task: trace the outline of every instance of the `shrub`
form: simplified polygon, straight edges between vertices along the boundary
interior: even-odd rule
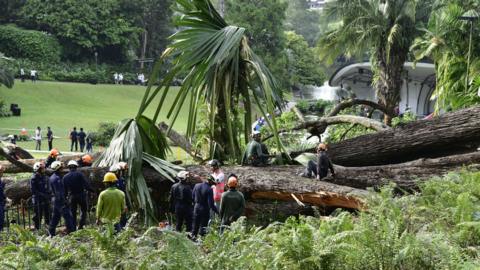
[[[44,32],[32,30],[26,30],[13,25],[2,25],[0,28],[0,50],[8,56],[15,58],[27,58],[33,61],[45,63],[55,63],[59,62],[61,53],[61,48],[56,38]]]
[[[116,126],[117,125],[111,122],[101,122],[97,131],[89,134],[88,136],[93,139],[93,144],[99,146],[105,147],[108,146],[115,132]]]

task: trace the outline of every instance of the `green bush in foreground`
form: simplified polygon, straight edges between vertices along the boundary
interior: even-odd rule
[[[368,199],[368,209],[356,215],[341,210],[326,220],[313,217],[290,218],[284,223],[274,223],[265,228],[246,226],[244,220],[239,221],[221,236],[214,230],[198,244],[193,243],[182,234],[150,228],[143,233],[127,230],[112,238],[113,227],[108,227],[102,231],[95,229],[87,229],[62,238],[47,238],[38,236],[18,228],[0,244],[1,268],[38,269],[52,268],[57,269],[89,269],[93,268],[122,269],[338,269],[478,269],[480,265],[479,255],[480,247],[480,172],[464,172],[430,180],[422,186],[422,193],[400,197],[392,197],[392,187],[387,188]]]

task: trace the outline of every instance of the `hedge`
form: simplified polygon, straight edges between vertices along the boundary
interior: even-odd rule
[[[18,58],[25,58],[36,62],[47,63],[57,63],[60,61],[61,47],[58,41],[55,37],[43,32],[32,30],[26,30],[10,24],[11,25],[0,25],[0,51],[9,57]]]

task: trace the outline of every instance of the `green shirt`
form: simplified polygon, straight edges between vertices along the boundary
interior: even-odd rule
[[[267,160],[269,156],[268,157],[268,152],[265,145],[261,143],[254,140],[253,140],[248,143],[242,161],[242,165],[255,165],[258,163],[266,163]]]
[[[228,191],[223,193],[221,201],[220,210],[220,216],[222,225],[229,225],[233,222],[237,220],[243,213],[245,209],[245,201],[244,197],[242,193],[234,189]]]
[[[100,193],[97,204],[96,215],[97,219],[100,218],[102,222],[106,223],[109,222],[119,222],[121,215],[125,208],[126,203],[125,200],[125,196],[124,192],[120,190],[115,187],[110,187]]]

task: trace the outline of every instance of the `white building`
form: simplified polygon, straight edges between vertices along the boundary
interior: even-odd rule
[[[401,114],[407,111],[412,112],[419,116],[427,115],[433,112],[434,108],[434,101],[430,99],[435,88],[435,72],[434,65],[429,63],[417,63],[415,67],[413,63],[407,62],[405,65],[405,73],[403,76],[403,83],[401,88],[399,110]],[[353,92],[358,99],[365,99],[374,101],[378,101],[375,91],[372,86],[372,77],[371,64],[368,62],[361,62],[347,65],[338,69],[329,79],[328,84],[331,88],[336,89],[337,95],[348,97]]]
[[[327,1],[328,0],[310,0],[309,3],[310,9],[317,9],[322,10],[324,7]]]

